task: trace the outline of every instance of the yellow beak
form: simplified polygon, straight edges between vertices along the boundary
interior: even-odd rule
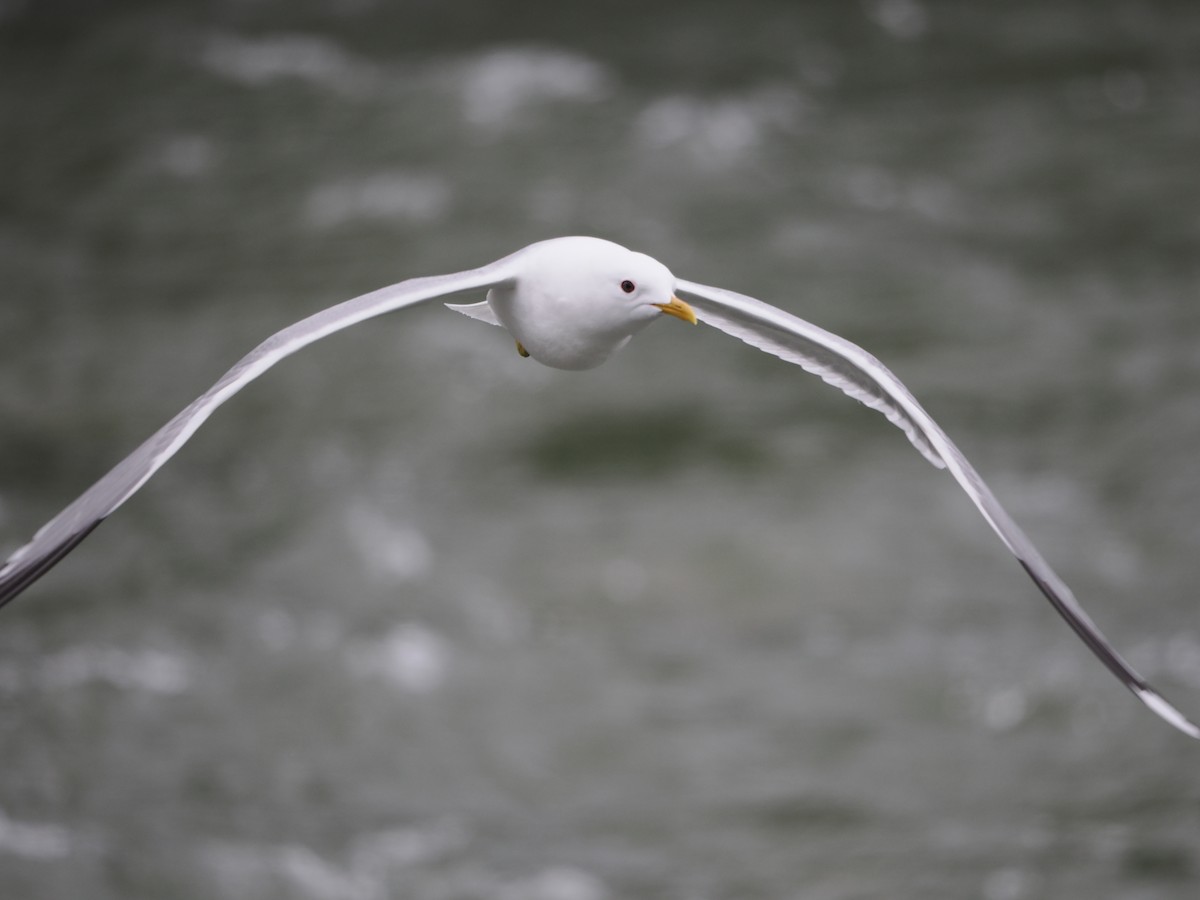
[[[678,318],[688,322],[694,325],[697,324],[697,318],[692,308],[685,302],[674,295],[668,303],[662,304],[653,304],[664,313]]]

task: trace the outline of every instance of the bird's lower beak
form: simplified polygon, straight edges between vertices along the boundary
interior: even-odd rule
[[[688,322],[694,325],[697,324],[697,318],[693,309],[687,303],[673,295],[671,299],[668,303],[662,304],[653,304],[664,313],[678,318]]]

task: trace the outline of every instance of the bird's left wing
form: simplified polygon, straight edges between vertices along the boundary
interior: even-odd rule
[[[1200,739],[1200,730],[1159,694],[1116,652],[1064,583],[1006,511],[968,460],[896,377],[879,360],[855,344],[788,313],[753,298],[727,290],[679,280],[676,289],[687,297],[699,320],[771,354],[798,365],[880,412],[901,428],[927,459],[940,468],[947,468],[1058,613],[1113,674],[1155,713],[1189,736]]]
[[[517,252],[480,268],[452,274],[414,278],[356,297],[312,315],[274,334],[242,359],[206,391],[37,532],[31,541],[14,552],[0,568],[0,606],[4,605],[50,569],[147,481],[166,461],[170,459],[217,407],[284,357],[325,336],[378,315],[468,291],[484,289],[511,282],[515,278],[516,260],[524,251]]]

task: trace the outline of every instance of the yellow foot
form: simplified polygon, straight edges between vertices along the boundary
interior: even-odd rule
[[[520,356],[527,359],[530,355],[529,353],[518,340],[516,343],[516,347],[518,352]]]

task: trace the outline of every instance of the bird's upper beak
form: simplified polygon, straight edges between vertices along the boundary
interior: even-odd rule
[[[697,324],[697,318],[692,307],[682,300],[673,295],[668,303],[660,304],[653,304],[664,313],[681,319],[694,325]]]

